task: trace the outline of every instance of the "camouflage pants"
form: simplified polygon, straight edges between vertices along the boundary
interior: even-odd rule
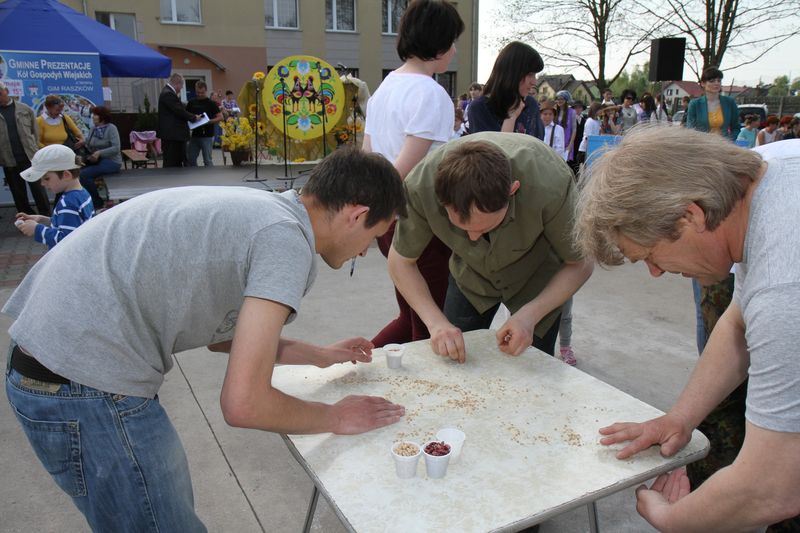
[[[711,449],[707,457],[702,460],[687,465],[687,471],[692,488],[696,488],[717,471],[733,463],[743,443],[745,434],[745,404],[747,393],[747,379],[715,408],[697,428],[707,436],[711,444]],[[701,287],[701,308],[707,339],[732,299],[735,277],[731,274],[727,279],[714,285]],[[800,533],[800,516],[772,525],[767,529],[767,533]]]

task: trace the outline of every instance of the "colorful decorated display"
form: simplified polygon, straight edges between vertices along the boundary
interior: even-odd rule
[[[345,105],[344,87],[336,71],[326,62],[316,57],[304,55],[297,55],[284,58],[269,71],[263,83],[262,101],[268,119],[279,131],[283,132],[285,120],[286,133],[288,137],[299,140],[309,140],[318,138],[327,133],[337,124],[342,116]]]

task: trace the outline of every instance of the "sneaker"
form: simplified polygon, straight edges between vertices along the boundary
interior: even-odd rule
[[[575,366],[577,363],[573,350],[571,346],[561,346],[560,349],[560,359],[565,363],[571,366]]]

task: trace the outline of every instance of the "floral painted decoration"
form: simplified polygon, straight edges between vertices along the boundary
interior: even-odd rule
[[[279,131],[284,131],[284,122],[287,136],[300,140],[307,140],[317,138],[330,131],[339,120],[344,108],[344,88],[338,76],[330,65],[316,57],[300,55],[284,58],[270,70],[264,82],[263,102],[267,117]]]

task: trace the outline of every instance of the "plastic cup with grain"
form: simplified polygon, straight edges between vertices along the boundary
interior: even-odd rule
[[[459,429],[452,427],[446,427],[439,430],[436,434],[436,439],[445,442],[451,446],[451,456],[450,463],[456,463],[459,459],[465,439],[465,433]]]
[[[435,479],[445,477],[447,469],[451,456],[451,448],[449,444],[441,441],[431,441],[424,446],[423,451],[425,459],[427,474],[429,478]]]
[[[393,444],[391,450],[395,465],[396,473],[399,478],[407,479],[416,477],[417,467],[421,453],[421,447],[416,443],[409,441],[400,441]]]
[[[383,349],[386,355],[387,364],[388,368],[393,369],[397,369],[401,368],[402,364],[402,359],[404,350],[404,346],[397,344],[386,344]]]

